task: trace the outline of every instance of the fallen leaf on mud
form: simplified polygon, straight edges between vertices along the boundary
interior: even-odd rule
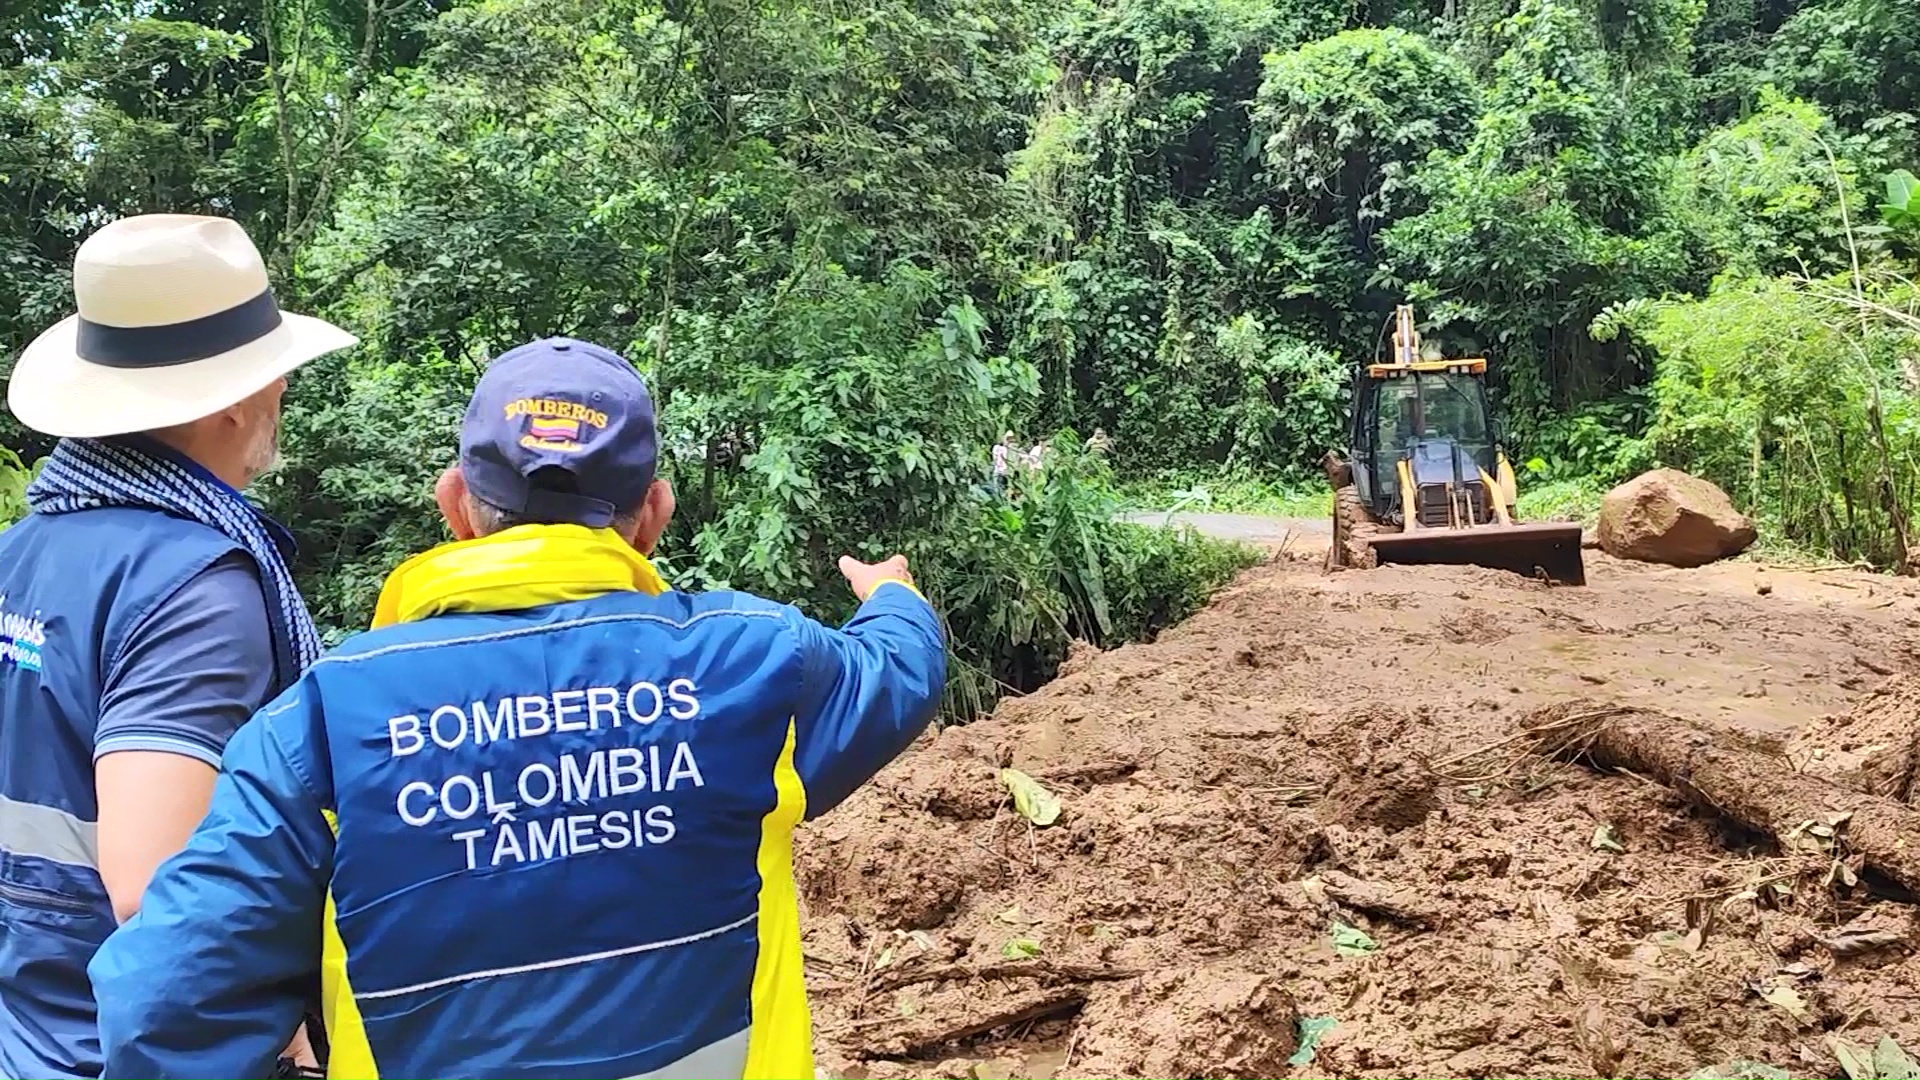
[[[999,777],[1012,795],[1016,810],[1037,826],[1046,826],[1056,822],[1061,809],[1059,799],[1032,777],[1021,771],[1009,767],[1000,770]]]
[[[1870,1051],[1867,1047],[1837,1035],[1829,1034],[1824,1041],[1838,1060],[1850,1080],[1915,1080],[1920,1077],[1920,1063],[1916,1063],[1892,1037],[1883,1036]]]
[[[910,1018],[918,1014],[920,1010],[919,1004],[911,998],[901,998],[896,1006],[901,1017]]]
[[[1879,1080],[1915,1080],[1920,1077],[1920,1063],[1916,1063],[1892,1037],[1883,1036],[1873,1050],[1872,1061]]]
[[[1851,817],[1851,813],[1830,813],[1825,815],[1825,821],[1810,819],[1802,820],[1780,838],[1790,849],[1818,853],[1825,853],[1833,851],[1837,828],[1842,825]]]
[[[1877,1071],[1873,1061],[1873,1055],[1867,1048],[1837,1035],[1829,1034],[1824,1041],[1835,1056],[1849,1080],[1876,1080]]]
[[[1298,1036],[1298,1049],[1288,1060],[1288,1065],[1297,1067],[1306,1065],[1311,1063],[1318,1045],[1324,1035],[1338,1024],[1337,1019],[1332,1017],[1303,1017],[1299,1018],[1297,1026]]]
[[[1336,920],[1333,930],[1333,945],[1337,953],[1343,956],[1359,956],[1368,955],[1378,951],[1379,946],[1370,936],[1357,928]]]
[[[1824,852],[1828,847],[1808,835],[1818,823],[1810,818],[1799,822],[1780,836],[1782,843],[1792,850]]]
[[[1760,996],[1767,1002],[1780,1008],[1798,1020],[1805,1021],[1810,1017],[1804,998],[1795,990],[1788,986],[1776,986],[1762,992]]]
[[[1622,854],[1626,853],[1624,846],[1620,843],[1617,831],[1610,823],[1602,823],[1596,827],[1592,837],[1591,844],[1592,849],[1597,851],[1604,850]]]
[[[1019,924],[1029,921],[1021,908],[1017,905],[1001,912],[996,916],[1000,921],[1011,924]]]
[[[906,932],[895,930],[893,934],[893,942],[882,949],[874,963],[875,970],[883,969],[893,964],[899,958],[897,950],[909,944],[916,947],[919,951],[930,951],[934,944],[932,938],[923,931]]]
[[[1843,859],[1835,859],[1831,863],[1823,881],[1823,887],[1832,888],[1837,881],[1850,888],[1858,885],[1858,877],[1854,870]]]
[[[1317,875],[1313,875],[1301,881],[1301,889],[1310,900],[1317,905],[1325,906],[1330,903],[1327,893],[1324,880]]]
[[[1003,946],[1002,953],[1003,957],[1010,959],[1018,959],[1035,957],[1041,954],[1041,947],[1038,942],[1027,938],[1017,938],[1009,941]]]
[[[1791,1074],[1763,1062],[1736,1059],[1709,1070],[1694,1074],[1691,1080],[1790,1080]]]

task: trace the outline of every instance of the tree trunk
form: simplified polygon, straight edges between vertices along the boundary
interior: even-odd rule
[[[1784,760],[1743,744],[1738,734],[1711,731],[1687,721],[1651,711],[1626,708],[1594,708],[1584,702],[1550,707],[1533,715],[1527,723],[1536,749],[1544,755],[1606,767],[1619,767],[1656,780],[1748,828],[1773,835],[1788,850],[1832,850],[1836,857],[1852,853],[1904,889],[1920,894],[1920,811],[1891,799],[1849,790],[1793,770]]]

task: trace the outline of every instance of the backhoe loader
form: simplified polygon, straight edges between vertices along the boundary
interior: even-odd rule
[[[1329,569],[1373,566],[1380,563],[1480,565],[1569,585],[1585,585],[1580,525],[1561,522],[1519,523],[1515,517],[1516,479],[1502,447],[1486,389],[1486,360],[1481,357],[1450,359],[1423,353],[1410,304],[1396,309],[1391,362],[1366,364],[1356,370],[1346,456],[1331,451],[1323,462],[1335,492]]]

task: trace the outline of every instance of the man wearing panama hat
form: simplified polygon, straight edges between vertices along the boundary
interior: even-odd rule
[[[238,493],[274,461],[284,378],[303,362],[356,343],[351,335],[322,321],[278,309],[258,250],[237,224],[220,218],[147,214],[114,222],[89,237],[76,254],[73,283],[78,312],[41,334],[20,356],[8,387],[8,405],[24,426],[61,439],[28,493],[32,514],[0,535],[0,973],[0,1077],[95,1077],[103,1068],[86,965],[108,934],[135,911],[154,868],[180,848],[206,812],[223,749],[236,728],[318,657],[321,642],[287,571],[292,538]]]

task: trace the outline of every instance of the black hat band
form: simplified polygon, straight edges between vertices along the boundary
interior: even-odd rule
[[[211,358],[241,347],[266,336],[282,324],[282,316],[270,288],[249,300],[229,309],[186,322],[142,327],[115,327],[79,318],[75,352],[85,361],[107,367],[129,369],[167,367]]]

